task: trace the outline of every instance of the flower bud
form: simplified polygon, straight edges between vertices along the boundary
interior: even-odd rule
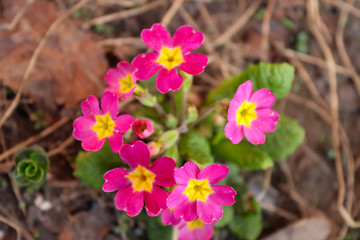
[[[146,119],[139,119],[134,122],[132,127],[134,132],[139,138],[143,139],[148,137],[154,133],[154,129],[151,121]]]

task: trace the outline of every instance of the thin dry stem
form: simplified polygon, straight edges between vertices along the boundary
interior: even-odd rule
[[[256,196],[256,198],[257,202],[261,202],[265,196],[270,186],[271,182],[272,172],[272,168],[268,168],[267,170],[266,168],[265,175],[263,185],[262,191]]]
[[[358,18],[360,18],[360,9],[359,9],[355,7],[351,4],[341,0],[321,0],[325,3],[333,5],[341,8],[348,11],[353,15]]]
[[[261,45],[262,53],[261,60],[265,62],[267,62],[269,59],[269,44],[270,26],[271,18],[273,10],[277,1],[278,0],[269,0],[267,4],[267,8],[265,12],[262,24],[262,32]]]
[[[161,24],[165,27],[169,26],[168,25],[171,21],[180,8],[184,2],[184,0],[174,0],[171,6],[165,14],[162,19],[160,23]]]
[[[27,0],[23,7],[22,8],[15,16],[10,23],[6,24],[4,24],[0,25],[0,31],[8,30],[7,31],[13,30],[22,18],[30,4],[34,2],[34,0]]]
[[[40,42],[34,52],[25,71],[22,81],[15,97],[15,98],[0,120],[0,126],[1,128],[4,123],[11,115],[16,108],[20,101],[25,83],[28,79],[34,68],[38,58],[49,37],[53,34],[63,21],[74,11],[78,9],[84,5],[88,0],[81,0],[75,5],[64,13],[51,24],[45,35]]]
[[[67,147],[75,141],[73,140],[75,140],[73,136],[72,135],[68,137],[64,142],[54,149],[53,149],[47,153],[47,157],[49,158],[55,155],[60,153],[61,152]]]

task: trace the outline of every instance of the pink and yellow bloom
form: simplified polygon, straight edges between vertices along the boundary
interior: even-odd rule
[[[175,226],[180,223],[181,219],[175,217],[174,213],[174,209],[166,208],[168,209],[163,210],[161,214],[161,219],[164,225],[170,225]]]
[[[276,124],[279,120],[279,116],[277,112],[271,109],[271,107],[275,101],[275,95],[271,93],[269,89],[263,88],[253,92],[253,85],[251,81],[246,81],[245,83],[240,85],[230,103],[227,116],[228,122],[225,127],[225,136],[234,144],[240,143],[244,135],[250,143],[257,145],[265,142],[265,133],[273,132],[276,128]]]
[[[136,79],[133,75],[134,70],[128,62],[123,61],[118,63],[116,68],[110,68],[104,76],[105,80],[109,85],[105,90],[110,92],[118,96],[122,100],[127,98],[131,96],[135,89]]]
[[[179,229],[179,240],[209,240],[213,237],[214,233],[214,228],[215,222],[211,224],[207,224],[203,222],[199,217],[198,219],[190,222],[187,222],[183,221],[178,225]]]
[[[154,133],[154,129],[151,121],[146,119],[140,119],[135,121],[132,127],[134,132],[139,138],[143,139],[148,137]]]
[[[183,78],[179,73],[177,69],[179,69],[189,74],[194,75],[202,73],[209,59],[203,54],[199,53],[191,53],[191,51],[200,47],[204,39],[202,32],[195,32],[191,26],[180,26],[172,37],[166,28],[159,24],[155,24],[149,29],[144,29],[141,34],[142,39],[146,45],[155,51],[141,54],[134,58],[132,65],[135,70],[135,77],[140,80],[146,80],[158,72],[156,83],[158,89],[161,93],[165,93],[171,90],[174,91],[178,90],[182,86]]]
[[[229,169],[226,165],[214,164],[207,166],[201,171],[195,163],[187,162],[184,166],[176,170],[174,176],[177,185],[166,201],[169,208],[174,208],[174,215],[178,218],[182,218],[187,222],[193,221],[199,218],[204,222],[210,224],[222,217],[223,211],[221,205],[234,205],[236,192],[233,188],[225,185],[214,185],[226,177],[228,174]]]
[[[120,156],[132,169],[117,168],[109,171],[104,175],[105,182],[102,189],[106,192],[118,191],[115,196],[115,206],[120,210],[125,210],[129,216],[135,216],[141,212],[145,201],[145,207],[149,216],[155,216],[159,214],[161,210],[166,209],[166,201],[168,194],[165,190],[159,187],[170,187],[175,184],[174,177],[174,170],[176,166],[175,162],[171,158],[165,157],[159,157],[150,167],[150,154],[146,144],[140,141],[136,141],[133,145],[124,144],[120,151]]]
[[[89,96],[86,101],[81,102],[81,107],[83,115],[75,120],[73,124],[73,135],[75,139],[82,141],[82,148],[88,151],[98,151],[103,145],[107,138],[108,139],[112,150],[117,153],[123,144],[123,139],[122,134],[130,129],[134,119],[131,115],[125,114],[118,116],[119,112],[118,103],[118,97],[109,92],[105,92],[101,99],[101,110],[99,107],[99,102],[97,98],[93,96]]]

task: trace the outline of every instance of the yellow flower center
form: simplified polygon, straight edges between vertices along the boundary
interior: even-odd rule
[[[96,132],[97,136],[99,139],[100,140],[106,137],[109,137],[113,135],[113,130],[115,126],[115,122],[112,119],[109,113],[104,114],[106,115],[95,115],[96,121],[96,123],[90,128],[92,129]]]
[[[129,72],[126,77],[121,79],[119,79],[120,85],[120,87],[119,92],[122,93],[126,93],[130,91],[134,86],[132,75]]]
[[[251,121],[255,120],[257,117],[255,110],[256,106],[256,103],[248,103],[247,101],[243,101],[243,102],[239,108],[236,112],[236,121],[237,125],[241,125],[242,124],[248,126],[246,127],[250,127],[250,125]]]
[[[188,222],[188,226],[190,230],[194,229],[195,228],[202,228],[204,224],[202,220],[199,218],[198,219],[190,222]]]
[[[142,166],[140,165],[138,165],[138,166],[134,171],[124,177],[127,177],[133,184],[133,192],[140,191],[144,191],[151,192],[152,190],[153,183],[156,176],[156,175]]]
[[[159,56],[156,61],[156,62],[160,64],[169,70],[170,70],[184,62],[184,61],[181,54],[181,47],[179,46],[175,48],[171,49],[162,46]]]
[[[214,192],[211,188],[207,179],[201,180],[194,179],[190,179],[190,180],[187,187],[183,193],[188,195],[190,201],[200,200],[206,202],[207,198],[208,195]]]

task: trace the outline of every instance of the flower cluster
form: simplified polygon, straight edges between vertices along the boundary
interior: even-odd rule
[[[113,152],[118,153],[123,162],[127,164],[129,168],[115,168],[105,173],[104,177],[103,192],[116,192],[114,201],[117,209],[125,211],[129,216],[135,216],[140,213],[144,206],[147,214],[152,217],[160,215],[164,224],[179,227],[179,239],[210,239],[213,235],[214,231],[213,227],[223,214],[222,206],[234,205],[236,192],[231,186],[217,184],[228,175],[229,169],[226,165],[214,164],[199,167],[196,163],[190,161],[185,163],[182,167],[177,168],[177,163],[171,158],[160,155],[165,151],[164,146],[170,146],[166,141],[155,133],[153,121],[149,119],[136,119],[128,114],[119,114],[119,101],[130,97],[134,92],[141,103],[147,106],[155,106],[157,103],[148,91],[137,85],[137,80],[144,81],[157,73],[156,82],[157,89],[162,93],[178,90],[182,86],[184,72],[191,75],[196,75],[203,72],[208,60],[204,54],[190,52],[200,47],[204,39],[202,32],[195,32],[191,26],[183,26],[177,29],[173,36],[160,24],[155,24],[150,28],[142,31],[141,36],[146,45],[155,51],[141,54],[135,57],[131,64],[127,62],[119,62],[116,68],[110,68],[104,77],[108,85],[100,101],[94,96],[90,96],[80,104],[83,116],[76,119],[73,124],[73,136],[78,140],[82,141],[82,148],[88,151],[99,151],[107,139]],[[260,89],[253,92],[252,81],[247,81],[239,87],[228,108],[228,122],[225,127],[225,136],[235,144],[239,143],[244,135],[252,144],[260,144],[265,142],[265,133],[274,131],[279,117],[277,113],[270,108],[275,100],[275,96],[267,89]],[[132,131],[138,139],[134,139],[130,134],[126,134],[132,144],[124,144],[123,134]],[[150,158],[158,155],[157,159],[152,162]],[[150,142],[146,138],[154,138]],[[143,139],[147,144],[138,138]]]

